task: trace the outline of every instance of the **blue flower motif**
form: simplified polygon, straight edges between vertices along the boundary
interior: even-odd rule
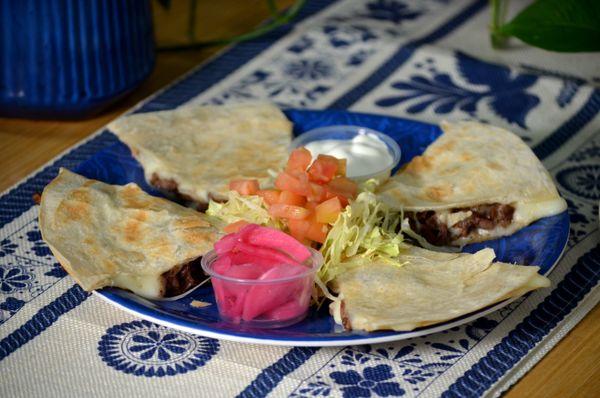
[[[350,55],[347,62],[346,63],[347,66],[351,66],[355,67],[361,65],[365,61],[367,60],[369,56],[373,54],[373,50],[360,50],[355,53]]]
[[[172,376],[194,370],[205,365],[219,349],[219,344],[217,340],[197,336],[175,331],[146,321],[135,321],[129,323],[125,323],[109,328],[98,344],[99,353],[103,361],[108,365],[125,373],[137,376],[154,377]]]
[[[3,293],[12,293],[17,291],[22,290],[28,287],[34,278],[33,274],[26,272],[23,268],[15,266],[16,267],[8,267],[6,268],[0,267],[0,291]]]
[[[355,43],[366,42],[378,37],[374,34],[366,27],[358,25],[325,25],[323,28],[323,32],[327,35],[332,46],[337,47],[347,47]]]
[[[328,61],[317,59],[302,59],[300,60],[291,62],[286,65],[284,69],[285,74],[292,78],[302,80],[318,80],[330,77],[333,73],[333,67]]]
[[[189,341],[179,338],[177,334],[171,333],[162,335],[156,331],[150,331],[145,335],[135,335],[132,339],[133,344],[130,345],[129,350],[133,353],[140,353],[139,358],[143,360],[148,360],[156,357],[159,361],[169,361],[173,355],[181,354],[186,351]]]
[[[483,99],[487,99],[492,110],[499,116],[511,123],[515,123],[521,127],[526,128],[525,119],[530,110],[537,106],[540,101],[538,97],[525,91],[537,81],[537,76],[526,74],[513,74],[509,68],[480,61],[461,53],[456,53],[457,63],[460,74],[469,82],[474,85],[487,87],[487,89],[469,89],[456,84],[448,74],[435,72],[432,79],[420,75],[411,77],[409,81],[396,81],[390,87],[403,92],[400,96],[387,97],[376,101],[377,106],[388,107],[407,101],[413,101],[411,105],[405,110],[409,113],[419,113],[431,106],[436,114],[447,114],[457,108],[471,115],[475,114],[477,104]]]
[[[560,184],[573,193],[586,199],[595,200],[600,199],[600,166],[594,165],[585,165],[583,166],[572,167],[560,171],[556,177]]]
[[[390,366],[382,364],[377,366],[364,368],[362,375],[358,372],[354,370],[332,372],[330,376],[338,385],[343,385],[342,389],[344,398],[353,397],[370,397],[374,393],[378,396],[383,397],[404,395],[405,392],[398,383],[386,381],[394,377]]]
[[[380,20],[386,20],[391,21],[397,24],[405,20],[411,20],[421,15],[421,12],[411,10],[409,6],[399,1],[393,0],[377,0],[367,4],[368,13],[363,16],[370,18]]]
[[[303,52],[308,49],[312,48],[313,44],[314,44],[314,40],[306,36],[303,36],[300,38],[287,49],[289,51],[294,53],[299,54]]]
[[[0,325],[10,318],[13,315],[21,309],[25,303],[23,300],[20,300],[13,297],[8,297],[4,303],[0,303]]]
[[[0,306],[0,310],[4,310],[9,312],[13,314],[23,307],[23,305],[26,303],[22,300],[20,300],[13,297],[8,297],[5,302],[1,303]]]
[[[18,245],[13,243],[7,238],[0,241],[0,258],[6,256],[6,255],[14,253],[16,248],[18,247]]]
[[[331,385],[328,384],[318,379],[322,378],[320,376],[316,376],[317,381],[310,382],[298,390],[298,392],[294,392],[289,396],[296,398],[296,397],[317,396],[329,396],[331,392]]]
[[[27,237],[29,242],[34,242],[32,249],[37,256],[42,257],[49,256],[51,252],[47,245],[43,242],[40,230],[35,230],[27,232]]]
[[[43,274],[46,276],[51,276],[57,278],[61,278],[67,275],[67,273],[62,267],[59,263],[53,263],[52,268],[48,271]]]

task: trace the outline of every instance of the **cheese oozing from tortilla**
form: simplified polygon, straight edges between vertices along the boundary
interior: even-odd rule
[[[166,272],[179,269],[208,252],[220,236],[218,221],[196,211],[146,193],[133,183],[122,186],[111,185],[86,178],[62,168],[58,176],[45,187],[41,198],[39,219],[42,236],[64,269],[87,291],[109,286],[124,288],[147,298],[163,297],[169,287]]]
[[[131,149],[133,155],[143,166],[146,180],[159,188],[170,190],[185,198],[201,203],[208,203],[210,198],[225,199],[229,182],[234,179],[258,179],[260,183],[270,180],[269,170],[280,170],[286,163],[292,135],[292,124],[278,108],[271,104],[259,103],[243,103],[234,105],[214,106],[186,105],[174,110],[131,114],[115,120],[107,126]]]
[[[430,145],[421,156],[416,156],[378,189],[378,197],[393,208],[401,208],[410,214],[431,211],[435,212],[437,221],[449,229],[466,217],[469,210],[478,206],[507,205],[515,209],[509,225],[496,225],[492,228],[476,228],[471,230],[467,236],[453,236],[449,244],[459,245],[509,235],[541,218],[558,214],[566,210],[566,202],[559,194],[550,175],[529,147],[515,134],[503,129],[475,122],[444,123],[440,124],[444,133]]]

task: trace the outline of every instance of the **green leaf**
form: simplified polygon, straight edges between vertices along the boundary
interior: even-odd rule
[[[531,45],[552,51],[563,52],[581,52],[600,51],[600,0],[538,0],[525,9],[509,23],[500,27],[499,31],[506,35],[514,36]]]

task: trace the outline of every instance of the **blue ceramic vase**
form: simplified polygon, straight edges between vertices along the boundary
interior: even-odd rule
[[[149,0],[0,0],[0,116],[61,119],[87,117],[99,112],[138,86],[150,73],[154,64],[154,48],[151,6]]]

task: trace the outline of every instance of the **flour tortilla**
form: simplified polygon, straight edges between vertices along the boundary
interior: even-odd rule
[[[409,331],[416,328],[446,321],[475,311],[506,299],[520,296],[532,290],[550,286],[550,280],[538,274],[539,267],[533,266],[524,266],[493,262],[495,255],[492,249],[484,249],[474,254],[458,253],[441,253],[410,246],[400,257],[400,261],[408,263],[400,267],[379,262],[356,265],[336,278],[334,283],[342,301],[331,303],[331,309],[337,323],[344,325],[346,329],[371,331],[381,330]]]
[[[201,256],[212,249],[213,244],[219,237],[218,229],[211,224],[216,221],[199,212],[147,194],[133,183],[122,186],[110,185],[84,177],[61,168],[58,176],[44,189],[41,200],[39,220],[41,233],[54,255],[69,274],[87,291],[109,286],[114,286],[130,290],[144,297],[155,298],[164,296],[166,283],[163,273],[177,268]]]
[[[422,156],[417,156],[379,188],[378,193],[379,198],[394,208],[403,207],[405,211],[414,212],[433,210],[443,218],[448,216],[448,227],[457,221],[461,214],[451,213],[451,209],[498,203],[513,206],[515,210],[512,222],[508,227],[498,227],[493,230],[485,230],[453,243],[462,244],[509,235],[541,218],[562,213],[567,207],[565,200],[560,197],[550,175],[529,147],[515,134],[500,128],[475,122],[443,123],[441,125],[443,134],[426,149]]]
[[[210,198],[225,199],[231,179],[255,178],[262,182],[269,179],[268,169],[279,170],[285,165],[292,136],[292,124],[278,108],[269,104],[246,103],[226,106],[207,106],[191,105],[168,111],[134,114],[118,119],[107,126],[131,149],[134,156],[143,166],[146,179],[150,182],[157,177],[165,181],[171,181],[176,184],[178,193],[199,203],[207,203]]]

